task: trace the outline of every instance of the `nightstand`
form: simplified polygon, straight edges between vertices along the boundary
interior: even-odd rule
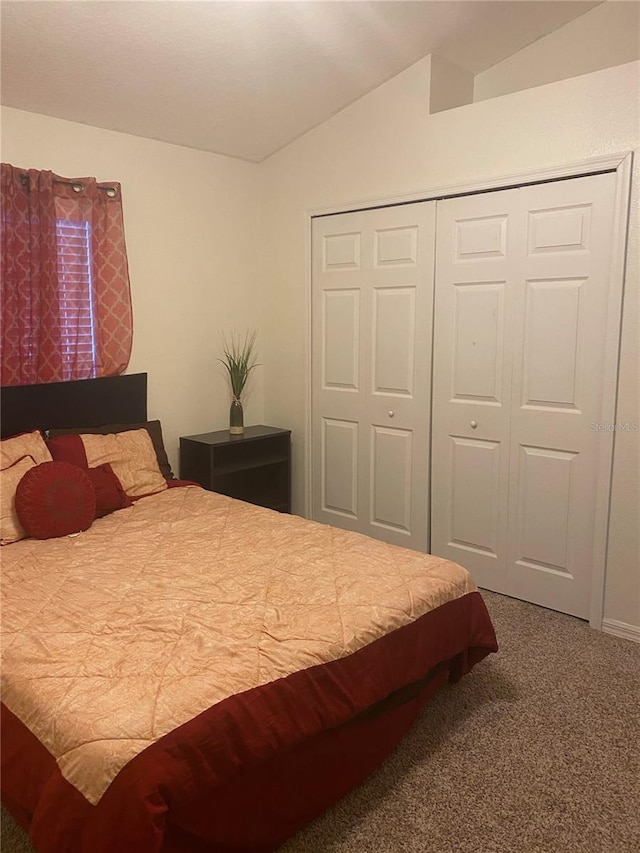
[[[262,425],[245,427],[244,435],[235,436],[224,430],[180,438],[180,478],[197,482],[205,488],[235,498],[282,512],[290,512],[291,488],[290,431]]]

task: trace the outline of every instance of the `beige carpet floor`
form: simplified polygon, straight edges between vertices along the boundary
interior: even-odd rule
[[[446,687],[430,702],[414,728],[387,762],[364,784],[289,841],[280,853],[638,853],[640,849],[640,645],[592,631],[579,620],[494,594],[485,593],[501,646],[500,654],[489,657],[458,685]],[[2,817],[1,853],[33,853],[25,835],[6,813]]]

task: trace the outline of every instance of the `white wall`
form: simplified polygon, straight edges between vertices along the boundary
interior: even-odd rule
[[[308,211],[343,204],[355,206],[364,201],[566,163],[606,153],[621,152],[640,147],[638,63],[633,63],[428,116],[429,61],[427,57],[262,163],[264,209],[263,248],[265,283],[270,296],[265,315],[265,415],[267,422],[292,428],[294,437],[294,504],[299,512],[305,508],[306,415],[308,407],[308,365],[305,360],[308,338],[307,296],[309,290]],[[640,568],[638,480],[640,433],[619,433],[616,437],[605,616],[640,628]],[[638,226],[640,168],[636,159],[635,167],[621,352],[618,421],[639,422],[640,364]]]
[[[573,77],[640,59],[640,4],[635,2],[608,0],[483,72],[475,76],[473,100],[478,101]]]
[[[235,159],[11,109],[2,108],[2,159],[19,167],[47,169],[64,176],[96,176],[100,181],[115,180],[121,182],[134,316],[133,352],[127,372],[147,372],[149,385],[148,409],[150,418],[161,418],[166,444],[174,472],[178,474],[178,436],[227,427],[230,399],[220,363],[218,331],[259,327],[263,286],[260,278],[257,253],[259,213],[257,166]],[[257,369],[246,403],[246,423],[260,423],[263,419],[262,368]]]
[[[429,113],[434,113],[468,104],[474,101],[474,87],[475,79],[473,74],[450,61],[435,54],[430,54],[430,94]]]

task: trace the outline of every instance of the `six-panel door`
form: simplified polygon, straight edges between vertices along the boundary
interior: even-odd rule
[[[605,375],[605,318],[607,314],[615,181],[613,174],[594,176],[445,201],[438,204],[436,291],[434,331],[432,551],[469,567],[479,585],[578,616],[589,617],[598,455],[600,401]]]
[[[313,519],[424,551],[428,550],[428,522],[429,428],[435,208],[433,201],[314,219],[312,247],[313,281],[312,306],[313,342],[312,372],[313,442]]]

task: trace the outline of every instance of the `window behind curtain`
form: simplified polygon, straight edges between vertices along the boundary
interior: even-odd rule
[[[73,379],[73,367],[78,357],[82,360],[90,359],[92,365],[91,378],[96,375],[96,348],[95,317],[93,301],[91,265],[91,235],[89,222],[80,222],[67,219],[56,219],[57,266],[59,288],[61,349],[63,362],[64,380]]]
[[[129,360],[132,342],[132,314],[120,186],[116,183],[102,184],[91,178],[62,178],[48,171],[26,170],[3,163],[1,169],[2,209],[1,226],[2,268],[0,307],[2,312],[1,345],[1,382],[2,386],[35,384],[114,375],[124,372]]]

